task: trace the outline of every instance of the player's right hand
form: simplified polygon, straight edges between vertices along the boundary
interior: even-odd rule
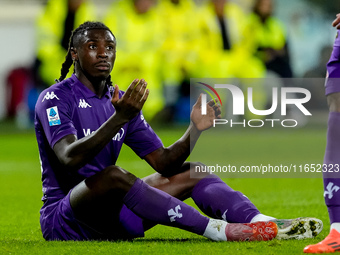
[[[124,120],[128,121],[135,117],[141,110],[144,104],[147,99],[150,91],[146,88],[148,83],[143,79],[135,79],[130,85],[124,94],[120,99],[119,96],[119,90],[118,85],[115,85],[114,93],[111,101],[116,111],[116,115]]]
[[[332,22],[333,27],[337,27],[335,28],[340,29],[340,14],[339,12],[336,16],[336,18],[333,22],[333,24]]]

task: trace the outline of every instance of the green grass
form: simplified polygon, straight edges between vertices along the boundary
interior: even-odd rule
[[[301,254],[304,247],[309,244],[321,241],[327,234],[329,230],[329,223],[327,211],[323,200],[322,178],[303,179],[299,178],[255,178],[223,179],[233,188],[239,190],[248,196],[263,213],[280,218],[289,218],[303,216],[314,216],[324,220],[324,229],[319,236],[312,240],[298,240],[245,243],[223,243],[213,242],[194,234],[168,227],[158,226],[146,232],[146,237],[127,242],[47,242],[43,240],[40,230],[39,221],[39,210],[42,204],[40,200],[42,194],[41,190],[40,167],[35,138],[33,131],[23,132],[15,132],[10,128],[0,126],[0,254]],[[284,152],[291,152],[292,157],[284,160],[287,162],[300,160],[313,162],[323,159],[325,143],[325,129],[308,129],[293,132],[283,137],[275,133],[260,131],[254,135],[247,135],[243,132],[231,131],[227,139],[231,147],[226,154],[226,160],[231,159],[235,162],[242,162],[246,155],[244,143],[252,150],[251,159],[266,160],[268,156],[272,157],[274,162],[279,162]],[[151,169],[128,149],[124,148],[118,161],[119,165],[140,177],[153,173]],[[170,130],[156,130],[166,145],[169,145],[181,136],[184,128],[174,128]],[[193,201],[188,199],[187,203],[194,206]],[[309,151],[303,151],[305,146],[309,147]]]

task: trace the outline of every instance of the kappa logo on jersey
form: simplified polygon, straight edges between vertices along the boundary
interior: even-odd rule
[[[326,197],[326,195],[328,195],[328,199],[332,199],[333,195],[333,193],[338,191],[340,189],[339,186],[335,185],[333,184],[335,183],[329,182],[326,188],[327,189],[324,193],[324,197]]]
[[[56,98],[59,100],[60,100],[56,94],[55,95],[53,90],[51,93],[49,92],[46,93],[42,101],[42,103],[45,99],[48,100]]]
[[[183,214],[182,216],[182,213],[179,213],[179,210],[181,210],[180,204],[179,206],[178,204],[175,208],[175,210],[173,209],[168,210],[168,216],[170,216],[170,221],[172,222],[176,221],[176,218],[182,218]]]
[[[56,106],[46,109],[49,125],[50,126],[60,125],[61,123],[61,122],[58,111],[58,107]]]
[[[80,99],[79,104],[80,105],[77,107],[82,108],[92,107],[92,106],[88,104],[85,100],[86,99]]]

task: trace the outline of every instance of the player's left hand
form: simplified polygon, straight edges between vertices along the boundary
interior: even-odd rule
[[[336,18],[333,22],[333,24],[332,22],[333,27],[337,27],[335,28],[340,29],[340,14],[339,12],[336,16]]]
[[[195,126],[199,131],[203,131],[213,126],[214,119],[222,117],[220,116],[221,112],[220,105],[216,104],[215,104],[214,100],[209,101],[207,104],[207,114],[202,116],[201,112],[202,100],[202,93],[200,96],[193,107],[191,114],[191,120]]]

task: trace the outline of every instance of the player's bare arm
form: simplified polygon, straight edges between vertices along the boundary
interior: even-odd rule
[[[147,84],[144,79],[135,79],[130,85],[124,95],[119,99],[119,89],[116,84],[115,89],[112,99],[112,103],[115,107],[116,111],[101,127],[91,134],[78,140],[76,136],[72,135],[68,135],[59,140],[55,145],[53,149],[61,163],[70,169],[75,169],[75,170],[84,165],[94,158],[110,141],[117,133],[123,125],[136,116],[141,110],[148,96],[149,92],[146,88]]]
[[[202,116],[201,111],[201,95],[195,104],[191,113],[191,122],[188,128],[185,133],[180,139],[170,146],[166,148],[160,148],[146,156],[145,159],[156,171],[166,176],[170,176],[177,173],[180,169],[183,164],[190,154],[198,139],[200,135],[203,131],[212,127],[214,118],[220,118],[221,113],[220,106],[215,104],[213,100],[207,103],[207,114]]]
[[[335,28],[340,29],[340,14],[339,12],[336,16],[336,18],[333,22],[333,24],[332,22],[333,27],[337,27]]]

